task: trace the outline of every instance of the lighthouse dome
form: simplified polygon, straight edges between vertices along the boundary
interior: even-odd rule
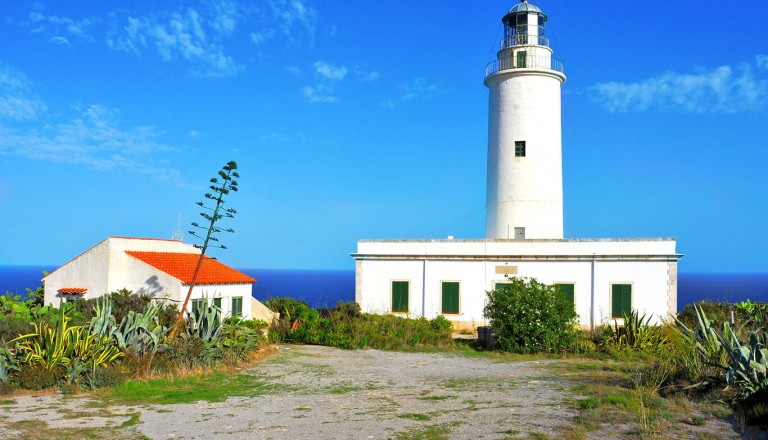
[[[524,14],[533,13],[542,15],[546,18],[546,14],[538,7],[530,3],[526,0],[521,0],[521,2],[512,7],[507,15],[514,14]]]

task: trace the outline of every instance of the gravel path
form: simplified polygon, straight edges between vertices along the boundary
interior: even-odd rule
[[[4,405],[0,423],[0,438],[18,437],[12,428],[3,428],[8,423],[26,420],[47,420],[51,429],[91,426],[112,428],[110,438],[129,438],[140,434],[152,439],[275,439],[331,438],[338,439],[432,438],[481,439],[518,438],[560,438],[575,414],[571,401],[579,397],[566,390],[572,386],[543,368],[544,362],[495,362],[486,358],[470,358],[454,354],[385,352],[374,350],[349,351],[317,346],[279,346],[278,353],[246,372],[265,380],[268,392],[250,397],[229,398],[225,402],[99,408],[89,397],[35,396],[17,397],[11,407]],[[611,430],[586,434],[591,438],[612,438]],[[723,422],[722,438],[738,438]]]
[[[541,379],[534,363],[499,363],[444,354],[384,352],[376,350],[343,351],[319,346],[281,346],[279,355],[258,366],[250,372],[292,391],[253,398],[231,399],[222,404],[173,405],[173,414],[142,413],[140,430],[150,438],[209,438],[212,433],[217,438],[290,439],[313,438],[372,439],[395,437],[400,433],[434,432],[448,434],[456,438],[503,438],[514,432],[550,434],[555,433],[561,423],[566,423],[571,413],[562,403],[565,397],[558,385]]]

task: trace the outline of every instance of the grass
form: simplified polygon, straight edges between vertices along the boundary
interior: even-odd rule
[[[457,396],[449,395],[436,395],[434,396],[429,396],[419,397],[418,400],[427,401],[441,401],[455,398]]]
[[[407,413],[403,414],[399,414],[397,417],[401,418],[406,419],[421,421],[426,421],[431,419],[432,418],[428,415],[419,413]]]
[[[237,374],[231,374],[220,372],[216,372],[176,379],[154,379],[143,381],[129,381],[113,388],[100,391],[105,403],[112,404],[137,405],[156,404],[160,405],[184,403],[191,403],[200,401],[213,402],[221,402],[230,397],[253,397],[269,394],[278,394],[295,390],[288,386],[274,384],[252,374],[245,373]]]
[[[430,425],[421,429],[402,431],[397,433],[395,437],[399,440],[439,440],[448,439],[454,427],[459,426],[461,422],[451,422],[442,424]]]
[[[51,428],[47,422],[43,420],[25,420],[5,424],[6,428],[16,432],[13,437],[21,439],[33,439],[44,438],[48,440],[93,439],[101,439],[108,438],[112,440],[148,440],[146,436],[131,428],[134,425],[122,426],[118,428],[107,427],[71,428]]]
[[[576,419],[564,430],[563,437],[574,439],[586,438],[589,432],[614,428],[623,431],[625,435],[647,438],[665,438],[671,432],[688,432],[684,425],[702,426],[706,424],[706,418],[690,414],[710,414],[714,417],[726,417],[730,415],[730,409],[704,402],[694,402],[681,398],[663,398],[656,393],[655,389],[639,384],[636,378],[638,372],[649,366],[642,361],[629,360],[620,362],[616,361],[565,361],[548,364],[547,368],[555,372],[561,381],[567,381],[573,384],[568,390],[579,397],[571,402],[577,413]]]

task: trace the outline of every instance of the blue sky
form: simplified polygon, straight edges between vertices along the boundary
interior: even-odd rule
[[[121,2],[23,2],[0,0],[0,224],[4,233],[0,264],[61,264],[109,235],[169,238],[182,212],[182,230],[198,219],[196,201],[201,200],[209,178],[229,159],[239,162],[241,191],[230,198],[238,216],[226,224],[238,232],[221,238],[230,249],[211,253],[235,267],[351,269],[358,238],[478,238],[484,235],[488,92],[483,85],[484,66],[495,58],[502,16],[516,1],[373,1],[339,2],[304,0]],[[585,2],[535,1],[549,16],[548,34],[569,78],[563,88],[563,154],[566,237],[677,237],[681,272],[767,271],[768,155],[765,127],[768,120],[768,2],[744,0],[736,10],[724,10],[720,1],[667,1],[662,8],[605,0]]]

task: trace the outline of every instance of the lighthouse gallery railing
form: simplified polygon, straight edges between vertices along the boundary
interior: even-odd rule
[[[538,56],[528,55],[524,57],[513,56],[498,59],[486,65],[486,77],[501,71],[506,70],[522,68],[529,68],[553,70],[564,73],[563,63],[556,59],[545,56]]]

